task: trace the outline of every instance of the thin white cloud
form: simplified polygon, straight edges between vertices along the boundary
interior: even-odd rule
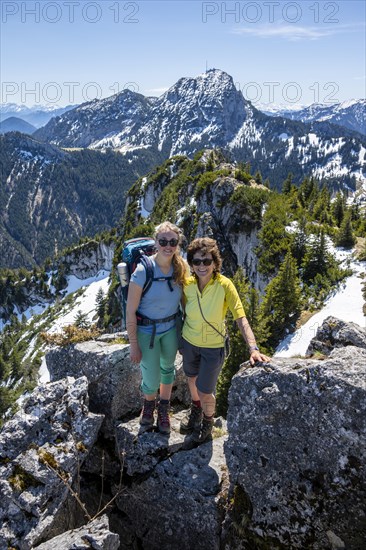
[[[274,38],[276,37],[292,41],[305,40],[317,40],[323,38],[350,31],[355,31],[357,26],[359,28],[364,28],[364,24],[350,25],[340,25],[329,27],[308,27],[293,25],[273,24],[269,24],[250,27],[245,27],[233,29],[233,34],[247,34],[261,38]]]

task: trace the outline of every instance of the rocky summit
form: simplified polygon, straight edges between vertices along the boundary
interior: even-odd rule
[[[225,550],[303,550],[364,550],[366,538],[366,387],[366,331],[358,326],[341,322],[333,317],[325,320],[311,344],[306,358],[278,359],[251,367],[245,364],[234,377],[230,389],[227,421],[216,418],[212,440],[193,448],[179,431],[179,422],[189,402],[186,385],[178,358],[173,398],[172,431],[170,436],[141,431],[137,416],[141,403],[139,370],[129,363],[128,345],[117,344],[112,337],[52,350],[46,358],[52,381],[37,388],[22,404],[18,413],[5,424],[0,435],[0,550],[99,548],[105,550],[195,548]]]

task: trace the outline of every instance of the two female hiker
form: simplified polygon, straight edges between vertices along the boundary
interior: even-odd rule
[[[192,404],[180,427],[182,433],[191,433],[192,442],[201,443],[210,438],[215,415],[215,388],[225,357],[224,349],[226,332],[225,325],[226,312],[230,310],[250,351],[250,361],[253,365],[257,361],[266,362],[271,359],[259,351],[254,335],[246,318],[243,306],[233,283],[220,273],[222,262],[216,241],[207,237],[195,239],[187,248],[187,260],[193,274],[187,278],[187,267],[179,252],[181,233],[178,227],[166,221],[157,227],[155,236],[157,252],[152,258],[154,269],[154,280],[149,291],[143,296],[142,291],[146,278],[146,270],[140,263],[131,277],[127,306],[127,327],[129,336],[131,362],[140,362],[144,403],[140,418],[140,425],[147,427],[153,427],[157,395],[160,389],[160,400],[157,406],[158,413],[157,426],[161,433],[170,433],[169,406],[174,374],[174,363],[178,345],[177,341],[176,320],[179,313],[179,305],[182,300],[185,313],[183,332],[183,369],[187,377],[192,400]]]

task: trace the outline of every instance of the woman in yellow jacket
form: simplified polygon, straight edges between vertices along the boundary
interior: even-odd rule
[[[184,287],[185,319],[183,330],[183,368],[187,378],[192,400],[192,406],[187,416],[181,421],[181,432],[186,433],[193,432],[191,437],[194,442],[201,443],[207,440],[211,435],[213,425],[215,409],[215,390],[218,377],[225,357],[224,344],[226,330],[225,325],[225,316],[229,308],[250,351],[250,361],[253,365],[257,361],[267,362],[271,359],[260,352],[257,346],[255,338],[245,314],[244,309],[234,284],[226,277],[220,274],[222,262],[219,250],[215,240],[206,237],[195,239],[187,248],[187,260],[193,274],[188,280]]]

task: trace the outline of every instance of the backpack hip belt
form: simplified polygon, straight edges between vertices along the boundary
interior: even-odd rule
[[[136,312],[136,318],[138,326],[153,326],[153,329],[150,341],[149,349],[152,349],[154,347],[154,343],[156,332],[156,324],[161,323],[168,322],[173,320],[180,314],[180,310],[178,308],[177,312],[167,317],[159,319],[151,319],[145,316],[138,312]]]

